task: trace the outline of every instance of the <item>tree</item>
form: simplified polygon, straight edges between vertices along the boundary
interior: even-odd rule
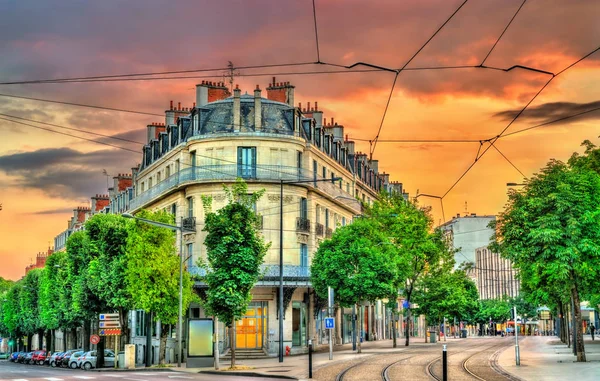
[[[127,246],[130,231],[127,220],[121,216],[109,214],[97,214],[86,222],[86,233],[89,239],[89,244],[91,259],[88,266],[89,279],[88,283],[91,291],[98,297],[104,301],[109,309],[119,313],[123,339],[122,344],[128,342],[129,335],[128,314],[132,307],[132,294],[127,286],[126,273],[128,267]]]
[[[521,270],[521,275],[531,286],[544,288],[551,284],[558,285],[568,292],[573,302],[577,329],[577,336],[575,340],[577,351],[577,361],[582,362],[586,361],[584,349],[580,303],[582,292],[597,287],[597,281],[600,277],[600,186],[600,175],[583,165],[576,165],[577,159],[573,159],[571,167],[557,160],[551,160],[546,167],[532,177],[521,191],[510,192],[507,207],[498,220],[495,239],[500,253],[513,262],[514,266]]]
[[[215,212],[212,211],[212,197],[202,197],[203,206],[206,212],[204,231],[208,232],[204,242],[207,250],[207,261],[205,265],[207,272],[203,279],[208,287],[206,294],[205,307],[209,313],[217,317],[230,328],[235,327],[235,321],[240,319],[244,314],[251,299],[251,290],[259,279],[260,273],[260,266],[270,245],[265,243],[258,231],[258,218],[252,207],[265,191],[263,190],[249,195],[246,183],[239,179],[230,188],[224,185],[224,190],[229,204]],[[230,329],[231,355],[231,367],[235,367],[235,350],[233,329]]]
[[[442,236],[441,232],[432,230],[432,219],[427,209],[419,208],[417,204],[406,200],[400,194],[381,194],[379,199],[371,206],[365,205],[365,216],[378,222],[380,231],[384,232],[397,248],[403,259],[395,262],[401,265],[402,272],[406,271],[406,275],[398,285],[403,291],[403,295],[409,307],[405,308],[407,321],[405,334],[406,338],[405,346],[409,346],[411,311],[410,306],[416,286],[421,279],[427,272],[430,265],[451,261],[453,256]]]
[[[23,279],[21,283],[22,290],[19,295],[20,310],[19,315],[19,325],[28,338],[27,347],[29,350],[32,346],[31,339],[34,334],[38,333],[41,342],[43,330],[41,323],[38,302],[38,293],[40,281],[41,269],[34,269],[29,271]]]
[[[49,343],[48,350],[54,351],[54,334],[56,329],[67,327],[68,323],[66,319],[65,313],[70,306],[65,296],[67,265],[66,267],[67,255],[65,252],[56,252],[49,257],[43,270],[41,276],[39,288],[39,311],[41,324],[47,331],[47,343]]]
[[[379,299],[388,298],[395,301],[398,295],[399,269],[405,267],[396,262],[403,259],[397,252],[396,246],[389,241],[385,234],[374,220],[366,218],[358,218],[351,224],[337,229],[331,238],[322,242],[314,256],[311,266],[311,282],[317,294],[323,298],[327,298],[329,286],[335,291],[335,300],[341,307],[349,307],[365,301],[373,302]],[[358,350],[360,354],[360,340],[356,340],[359,344]]]
[[[130,226],[127,247],[127,265],[126,274],[127,292],[131,295],[133,306],[153,314],[162,324],[159,354],[159,361],[161,365],[165,363],[166,344],[168,333],[168,325],[177,323],[179,300],[179,273],[180,259],[175,248],[175,236],[171,230],[136,221]],[[138,217],[168,224],[173,224],[173,215],[163,212],[150,212],[142,209],[137,215]],[[183,311],[187,310],[192,296],[192,288],[189,273],[184,272],[182,285],[183,295]]]

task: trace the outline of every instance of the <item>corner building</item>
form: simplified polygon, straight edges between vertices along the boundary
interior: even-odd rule
[[[252,94],[244,94],[236,87],[232,96],[223,83],[204,82],[196,86],[196,101],[191,108],[171,105],[166,111],[165,123],[154,123],[148,126],[148,143],[144,146],[142,164],[134,173],[133,190],[111,199],[111,212],[127,211],[134,213],[142,209],[165,210],[174,214],[178,224],[195,229],[195,233],[183,235],[183,247],[187,270],[192,274],[201,275],[203,270],[197,266],[198,260],[206,258],[203,227],[205,215],[201,202],[201,196],[212,196],[214,211],[227,203],[222,186],[242,177],[248,184],[249,192],[267,191],[254,207],[262,222],[262,234],[266,242],[272,243],[265,257],[262,277],[252,292],[252,301],[244,318],[236,323],[236,348],[261,350],[271,355],[278,352],[278,310],[280,217],[283,223],[284,325],[284,347],[289,346],[293,352],[305,350],[309,338],[323,344],[327,336],[323,326],[326,302],[315,295],[310,283],[311,258],[322,240],[330,237],[336,228],[351,223],[355,216],[361,214],[361,206],[357,199],[369,203],[376,199],[380,191],[402,192],[402,184],[390,182],[388,174],[379,173],[377,160],[368,161],[366,154],[355,152],[354,142],[344,139],[344,127],[331,120],[327,124],[316,102],[304,108],[294,106],[294,87],[288,82],[278,82],[274,79],[266,89],[266,99],[258,85]],[[345,331],[346,311],[337,310],[336,343],[352,340]],[[367,333],[385,329],[384,323],[377,321],[376,309],[372,308],[363,329]],[[189,318],[206,317],[201,307],[192,305],[188,313]],[[228,346],[223,326],[219,331],[221,352]],[[194,284],[200,294],[205,285],[198,281]],[[281,186],[283,189],[283,211],[279,207]],[[342,178],[334,183],[332,178]]]

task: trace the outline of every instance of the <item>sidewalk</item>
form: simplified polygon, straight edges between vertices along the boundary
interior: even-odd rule
[[[238,374],[242,375],[268,377],[283,377],[293,379],[308,379],[308,354],[285,356],[283,363],[279,363],[278,358],[253,359],[237,360],[236,365],[252,367],[252,369],[244,371],[215,371],[213,367],[207,368],[169,368],[173,370],[194,373],[203,372],[216,373],[224,375]],[[333,360],[329,360],[329,353],[327,348],[322,348],[317,352],[313,353],[313,373],[319,368],[340,362],[357,359],[362,359],[376,354],[400,352],[406,350],[403,338],[397,340],[397,348],[392,348],[392,339],[386,340],[367,342],[362,342],[362,353],[358,354],[352,351],[352,344],[347,344],[334,346]],[[415,337],[411,339],[410,348],[421,345],[425,345],[423,337]],[[230,366],[229,361],[221,361],[220,366],[222,370]]]
[[[569,348],[554,336],[528,336],[523,339],[519,337],[520,359],[520,366],[515,365],[515,349],[514,345],[503,351],[498,358],[498,363],[505,371],[524,380],[540,381],[547,380],[566,380],[575,378],[579,381],[600,380],[600,341],[596,336],[596,341],[592,342],[590,335],[584,336],[587,363],[575,363],[576,358],[572,353],[572,348]]]

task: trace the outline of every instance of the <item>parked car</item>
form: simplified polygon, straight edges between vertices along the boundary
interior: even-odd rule
[[[85,370],[89,370],[96,367],[97,361],[97,351],[90,351],[84,355],[85,358],[81,360],[81,368]],[[104,349],[104,353],[105,367],[114,367],[115,361],[115,355],[113,351]]]
[[[15,352],[11,353],[11,354],[9,358],[9,361],[14,362],[18,361],[17,360],[17,358],[20,352]]]
[[[68,362],[68,367],[72,369],[75,369],[79,367],[80,365],[79,358],[83,356],[86,352],[82,351],[77,351],[72,354]]]
[[[43,365],[46,357],[46,353],[48,353],[44,350],[39,350],[34,352],[32,358],[31,362],[34,364]]]
[[[72,349],[74,350],[69,350],[62,355],[61,360],[60,366],[65,367],[69,367],[69,362],[71,357],[73,353],[79,352],[82,350],[78,349]]]
[[[0,359],[8,359],[9,357],[9,353],[0,352]]]
[[[18,352],[16,360],[17,363],[23,363],[25,358],[27,354],[26,352]]]
[[[28,352],[24,358],[23,361],[24,364],[31,364],[33,355],[34,352]]]
[[[53,367],[55,367],[59,364],[57,364],[57,358],[64,352],[54,352],[56,353],[52,354],[48,360],[48,364]]]

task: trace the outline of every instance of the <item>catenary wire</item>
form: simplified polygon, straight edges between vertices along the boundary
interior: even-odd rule
[[[399,73],[409,65],[413,60],[429,43],[444,27],[459,11],[469,0],[465,0],[447,19],[430,37],[410,58],[396,73],[390,92],[388,99],[378,131],[373,141],[373,146],[370,152],[370,157],[371,159],[375,151],[377,145],[377,141],[380,135],[385,119],[387,112],[394,90],[395,86]]]
[[[74,128],[59,125],[40,121],[11,115],[7,114],[0,113],[0,116],[33,122],[40,124],[47,125],[52,127],[70,130],[76,131],[89,134],[107,138],[121,141],[131,143],[139,144],[144,146],[144,143],[137,141],[129,139],[98,133],[91,131]]]
[[[600,107],[570,115],[536,125],[518,130],[508,133],[501,135],[499,139],[507,137],[513,135],[528,131],[529,130],[545,126],[563,121],[569,119],[577,117],[591,112],[600,111]]]
[[[312,5],[314,22],[315,36],[316,43],[317,63],[320,63],[320,55],[319,46],[318,29],[315,0],[312,0]]]
[[[479,66],[483,66],[488,58],[491,54],[510,26],[522,8],[525,4],[527,0],[523,0],[523,1],[506,26],[500,35],[495,42],[492,47],[483,60]]]
[[[523,178],[527,178],[526,177],[522,171],[509,159],[503,154],[495,144],[495,143],[490,142],[491,146],[506,160],[509,164],[523,176]]]

